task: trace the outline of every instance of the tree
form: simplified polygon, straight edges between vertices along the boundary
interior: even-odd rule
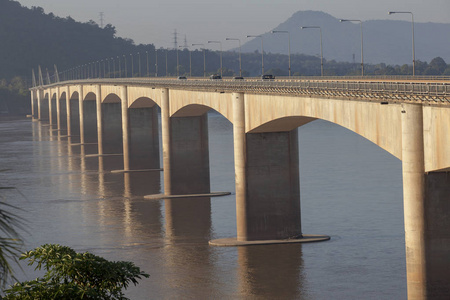
[[[10,278],[15,279],[10,262],[17,262],[16,258],[20,252],[19,250],[22,245],[22,241],[18,232],[17,229],[24,229],[24,222],[20,217],[10,211],[18,209],[4,202],[0,202],[0,230],[1,234],[0,239],[0,285],[4,287]],[[0,190],[9,189],[15,189],[12,187],[0,187]]]
[[[116,262],[112,262],[88,252],[82,253],[78,253],[66,246],[47,244],[27,252],[21,256],[20,260],[28,259],[28,265],[37,264],[36,269],[40,271],[43,267],[46,271],[44,276],[31,281],[17,283],[5,291],[6,295],[3,299],[124,299],[128,299],[123,294],[122,289],[126,289],[130,283],[137,285],[139,279],[143,277],[149,278],[149,275],[142,271],[131,262],[120,261]]]

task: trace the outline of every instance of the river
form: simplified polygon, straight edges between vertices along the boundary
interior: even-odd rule
[[[126,175],[110,173],[121,157],[104,158],[99,172],[99,159],[94,157],[80,157],[80,146],[70,146],[65,138],[58,138],[58,132],[29,119],[0,120],[0,145],[1,169],[10,169],[0,173],[0,186],[13,186],[19,190],[2,190],[1,195],[7,202],[22,208],[19,214],[27,220],[28,232],[23,234],[25,251],[49,242],[66,245],[78,251],[89,251],[108,259],[132,261],[151,276],[127,290],[126,295],[132,299],[406,299],[406,277],[402,193],[401,162],[387,152],[356,134],[336,125],[323,121],[315,121],[299,128],[299,140],[302,229],[304,234],[327,234],[332,240],[318,243],[237,247],[214,247],[207,245],[210,239],[236,236],[232,124],[217,113],[209,113],[209,128],[211,191],[228,191],[233,194],[224,197],[162,200],[144,200],[143,195],[160,193],[163,185],[161,172],[134,173]],[[34,279],[38,274],[22,263],[23,271],[16,270],[19,280]]]

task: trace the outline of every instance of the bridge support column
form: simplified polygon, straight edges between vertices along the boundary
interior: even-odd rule
[[[128,99],[127,86],[123,86],[121,89],[121,105],[122,127],[122,134],[123,140],[122,138],[123,152],[123,160],[124,170],[130,170],[130,163],[129,140],[129,131],[128,108]]]
[[[69,141],[72,134],[71,123],[71,117],[72,117],[71,113],[70,96],[69,91],[69,87],[67,87],[65,88],[66,100],[66,124],[67,134],[69,137]]]
[[[404,104],[402,109],[402,163],[403,185],[404,216],[407,277],[408,299],[427,299],[427,289],[426,266],[427,258],[425,246],[426,242],[425,205],[424,199],[425,197],[425,180],[423,125],[423,113],[421,104]]]
[[[83,87],[84,86],[80,85],[78,87],[79,103],[78,101],[79,109],[79,126],[80,142],[82,145],[85,143],[84,128],[84,100]]]
[[[169,89],[162,89],[161,117],[163,140],[164,183],[164,191],[165,195],[205,194],[210,192],[209,161],[207,115],[206,113],[201,116],[177,117],[170,117],[169,94]]]
[[[130,131],[129,136],[130,166],[130,170],[147,169],[160,169],[159,144],[158,107],[155,104],[153,107],[135,108],[131,108],[128,110]]]
[[[430,172],[425,175],[425,222],[426,230],[425,243],[426,263],[427,299],[437,299],[441,300],[450,299],[450,280],[449,276],[450,264],[450,187],[450,172]]]
[[[161,119],[163,151],[163,165],[164,171],[163,175],[164,179],[164,195],[172,195],[171,188],[171,166],[170,151],[171,147],[170,130],[170,112],[169,93],[169,89],[163,88],[161,91]]]
[[[42,106],[42,102],[41,104],[42,98],[42,93],[40,89],[38,89],[37,92],[37,116],[38,120],[41,120],[42,112],[41,113]]]
[[[49,92],[48,103],[49,120],[49,124],[51,125],[55,124],[53,122],[53,113],[52,96],[52,92],[50,88]],[[53,126],[49,127],[52,128],[52,127]]]
[[[60,88],[58,87],[57,86],[56,91],[56,126],[58,130],[61,130],[61,114],[62,112],[60,102],[61,101],[60,96]]]
[[[190,194],[205,194],[210,192],[209,154],[207,112],[201,116],[181,117],[170,117],[170,131],[171,147],[170,151],[171,165],[171,193],[179,195]]]
[[[96,102],[97,122],[97,132],[98,150],[98,154],[101,155],[104,153],[103,150],[103,131],[102,112],[101,91],[101,86],[97,84],[96,95]]]
[[[234,139],[235,149],[237,220],[238,241],[273,240],[277,240],[302,237],[300,211],[299,173],[298,140],[297,129],[287,132],[251,133],[245,134],[244,94],[236,93],[233,97]]]
[[[34,90],[31,90],[31,114],[33,121],[35,118],[35,98],[36,98],[35,96],[36,90],[32,89]]]

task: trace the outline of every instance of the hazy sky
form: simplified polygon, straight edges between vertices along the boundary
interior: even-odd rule
[[[76,20],[84,22],[89,20],[93,20],[99,23],[99,12],[104,12],[104,24],[111,23],[116,27],[119,36],[133,39],[137,43],[152,43],[159,47],[173,47],[173,32],[177,28],[179,45],[184,44],[185,35],[189,46],[193,43],[205,43],[209,40],[222,40],[224,49],[236,47],[236,43],[232,41],[225,41],[225,37],[240,38],[243,44],[246,40],[246,35],[260,34],[269,31],[287,19],[295,12],[301,10],[320,10],[339,18],[368,20],[379,19],[411,20],[410,14],[387,16],[388,10],[399,11],[413,11],[415,22],[429,22],[450,23],[450,0],[224,0],[220,1],[212,0],[94,0],[18,0],[21,4],[28,7],[35,6],[42,6],[47,14],[51,12],[61,17],[70,16]],[[214,49],[219,48],[218,44],[208,44],[209,48]]]

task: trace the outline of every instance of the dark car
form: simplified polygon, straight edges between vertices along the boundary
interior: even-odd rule
[[[215,74],[213,75],[211,75],[210,78],[212,80],[221,80],[222,79],[221,75]]]
[[[275,76],[271,74],[266,74],[264,75],[263,76],[262,74],[261,79],[266,80],[274,80],[275,78]]]
[[[176,79],[181,80],[185,80],[188,79],[184,76],[180,76]]]
[[[235,80],[241,80],[245,79],[241,76],[236,76],[232,78]]]

